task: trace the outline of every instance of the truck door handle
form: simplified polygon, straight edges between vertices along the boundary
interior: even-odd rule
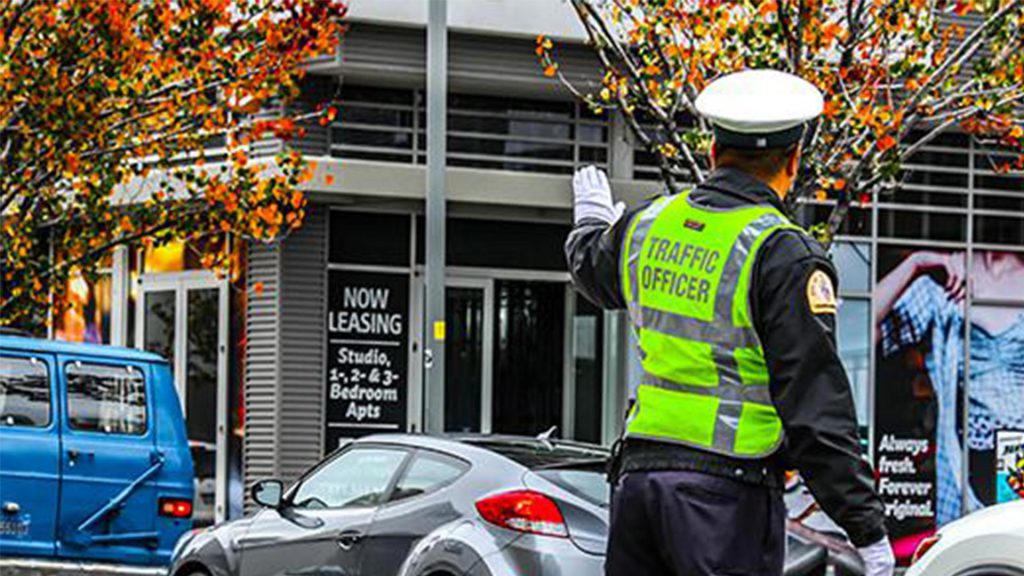
[[[90,451],[82,452],[76,449],[69,449],[67,452],[68,455],[69,465],[73,466],[79,459],[83,456],[90,459],[94,458],[95,454]]]
[[[360,533],[355,531],[344,531],[338,535],[337,540],[338,546],[343,550],[349,550],[364,536]]]

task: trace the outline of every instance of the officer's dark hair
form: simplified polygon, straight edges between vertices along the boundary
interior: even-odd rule
[[[798,146],[798,144],[782,147],[759,149],[750,149],[731,147],[715,144],[716,150],[716,162],[718,166],[735,168],[762,179],[769,180],[785,169],[788,158]]]

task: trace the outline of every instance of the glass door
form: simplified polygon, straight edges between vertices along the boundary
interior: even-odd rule
[[[497,322],[493,337],[495,344],[493,376],[493,428],[496,433],[535,436],[556,427],[559,437],[565,437],[565,415],[563,410],[565,392],[567,348],[566,335],[566,287],[564,282],[506,279],[496,279],[495,284],[495,313]]]
[[[170,362],[179,396],[182,403],[195,471],[194,523],[202,527],[226,519],[227,438],[227,321],[228,299],[227,285],[206,271],[142,275],[136,320],[137,347],[160,354]]]
[[[487,433],[491,431],[491,387],[493,324],[493,281],[486,279],[448,278],[446,292],[446,321],[447,329],[445,353],[445,430],[455,432],[480,432]]]

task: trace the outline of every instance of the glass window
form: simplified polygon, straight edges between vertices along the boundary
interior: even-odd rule
[[[377,265],[409,266],[410,237],[410,220],[407,214],[372,213],[339,211],[330,211],[330,234],[329,262]]]
[[[484,340],[492,336],[484,331],[485,301],[485,292],[483,288],[448,286],[446,292],[447,342],[445,346],[445,431],[470,432],[479,432],[481,424],[481,401],[483,384]]]
[[[912,238],[953,241],[965,241],[966,220],[964,214],[942,213],[930,213],[901,210],[879,209],[879,236],[895,238]]]
[[[854,236],[870,236],[872,230],[871,211],[868,207],[851,206],[848,213],[839,230],[839,234]],[[796,214],[798,223],[806,227],[819,223],[827,222],[834,208],[834,203],[824,203],[803,199],[798,204]]]
[[[603,403],[603,358],[604,354],[603,321],[604,311],[594,306],[582,296],[576,295],[576,312],[573,320],[574,350],[575,391],[574,437],[578,440],[599,443],[601,439],[602,409]]]
[[[301,483],[291,499],[295,508],[316,509],[374,506],[382,502],[391,480],[408,453],[404,449],[376,448],[357,448],[346,451],[317,469]]]
[[[1004,217],[977,215],[974,222],[975,241],[984,243],[1001,244],[1016,246],[1024,245],[1024,219],[1019,216]]]
[[[48,371],[45,363],[35,358],[0,357],[0,425],[5,426],[32,427],[44,427],[50,423],[50,384]]]
[[[866,292],[870,289],[870,271],[871,253],[869,244],[858,243],[838,242],[832,245],[831,254],[839,275],[839,288],[841,292],[847,291]]]
[[[435,491],[451,483],[469,469],[469,464],[455,458],[430,452],[420,452],[399,481],[390,500],[395,501],[413,497]]]
[[[141,371],[133,366],[98,365],[73,362],[66,366],[68,419],[71,429],[111,434],[143,435],[147,428],[147,417],[145,383]]]
[[[144,273],[175,272],[204,269],[202,258],[204,254],[222,251],[226,240],[223,236],[216,235],[207,237],[200,241],[191,241],[187,243],[175,240],[159,245],[146,246],[142,251],[142,267]]]
[[[552,469],[538,470],[537,474],[569,492],[603,508],[609,508],[611,493],[607,477],[602,467],[592,467],[588,469]]]
[[[560,224],[462,218],[449,218],[447,222],[448,241],[446,245],[447,263],[452,266],[518,268],[524,269],[566,271],[564,244],[571,227]],[[424,263],[425,236],[426,224],[422,217],[417,217],[417,262]]]
[[[870,301],[866,299],[843,298],[838,313],[838,329],[837,338],[840,357],[848,375],[853,393],[859,425],[866,429],[868,420],[869,352],[870,343],[869,339],[870,321],[869,307]]]

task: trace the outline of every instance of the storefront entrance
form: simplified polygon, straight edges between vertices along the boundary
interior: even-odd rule
[[[541,274],[525,274],[522,278],[502,277],[493,271],[479,270],[448,276],[446,291],[445,429],[450,432],[471,432],[536,435],[555,426],[561,435],[571,426],[572,410],[566,410],[566,383],[572,379],[572,374],[566,374],[566,359],[571,352],[573,341],[565,328],[569,313],[567,283],[553,274],[548,280]]]
[[[619,341],[606,335],[605,312],[587,304],[572,290],[562,248],[569,228],[561,223],[450,217],[447,229],[444,430],[453,432],[537,435],[556,427],[555,436],[604,443],[606,433],[614,433],[621,410],[614,404],[619,396],[607,393],[618,382],[611,376],[618,369],[605,352],[606,343]],[[329,212],[327,247],[327,333],[326,338],[324,451],[334,450],[339,442],[375,431],[424,431],[425,371],[434,365],[429,339],[424,338],[424,301],[425,223],[420,215],[335,209]]]
[[[135,347],[161,354],[170,361],[176,385],[186,418],[186,424],[196,475],[196,493],[194,507],[194,522],[200,526],[222,521],[226,518],[227,439],[227,395],[228,285],[205,270],[168,273],[144,274],[139,279],[139,294],[136,301]]]

